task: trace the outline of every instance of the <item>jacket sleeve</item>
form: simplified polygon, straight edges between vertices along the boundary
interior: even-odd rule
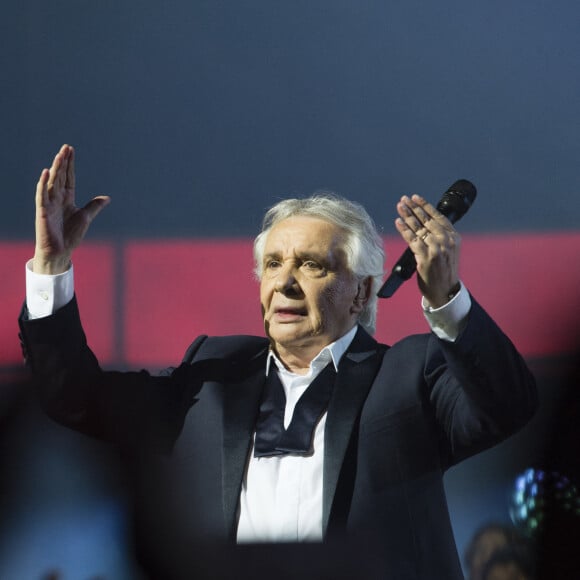
[[[521,356],[508,338],[474,299],[466,327],[455,342],[444,341],[432,336],[428,344],[424,376],[431,388],[430,397],[436,416],[436,420],[443,433],[443,444],[448,466],[500,442],[520,429],[529,421],[537,408],[538,402],[535,380]]]
[[[19,319],[21,341],[26,364],[30,368],[42,407],[49,416],[61,424],[91,436],[114,442],[123,447],[150,449],[163,452],[169,451],[182,428],[185,415],[202,383],[192,380],[192,375],[171,371],[164,376],[152,376],[147,371],[131,372],[119,372],[103,371],[89,346],[82,328],[76,298],[48,318],[28,320],[25,306]],[[187,351],[191,358],[205,337],[201,337]]]

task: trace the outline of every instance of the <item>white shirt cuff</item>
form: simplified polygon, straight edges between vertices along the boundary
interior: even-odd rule
[[[467,290],[461,281],[460,284],[460,289],[457,293],[448,303],[438,308],[433,308],[429,306],[424,297],[422,299],[422,306],[425,317],[431,328],[438,338],[452,342],[455,341],[467,323],[467,318],[471,305],[471,299]]]
[[[51,275],[39,274],[32,271],[32,260],[29,260],[26,265],[26,303],[30,319],[42,318],[51,315],[72,300],[74,293],[74,277],[72,265],[66,272],[55,275]]]

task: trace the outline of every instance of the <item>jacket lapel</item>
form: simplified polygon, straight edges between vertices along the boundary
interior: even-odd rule
[[[351,345],[340,362],[334,390],[328,409],[325,432],[324,472],[323,479],[323,534],[326,534],[340,473],[354,428],[365,400],[382,361],[385,347],[377,342],[360,326]]]
[[[222,482],[224,516],[228,538],[234,540],[236,513],[244,474],[247,461],[251,448],[252,438],[260,403],[263,388],[265,381],[266,358],[267,348],[253,357],[250,365],[253,370],[249,375],[239,382],[224,384],[223,421]]]

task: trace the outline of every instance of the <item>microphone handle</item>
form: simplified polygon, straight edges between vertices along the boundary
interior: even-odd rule
[[[380,298],[390,298],[401,285],[412,276],[416,269],[416,261],[413,253],[410,248],[407,248],[400,258],[387,279],[376,295]]]

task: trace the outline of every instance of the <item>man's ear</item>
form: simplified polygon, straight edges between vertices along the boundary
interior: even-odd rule
[[[354,298],[353,303],[352,312],[357,313],[361,312],[368,301],[370,297],[371,288],[372,284],[372,279],[370,276],[359,281],[357,293]]]

